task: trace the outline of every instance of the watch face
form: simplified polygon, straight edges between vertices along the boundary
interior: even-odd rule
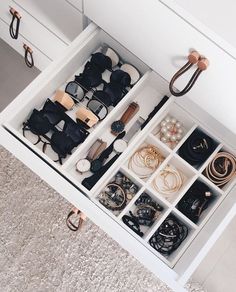
[[[86,159],[82,159],[77,162],[76,167],[77,170],[82,173],[89,171],[91,165],[90,161],[85,158]]]
[[[120,133],[124,130],[124,126],[125,126],[123,122],[119,120],[120,121],[116,121],[112,123],[111,128],[112,132],[119,133]]]
[[[98,159],[96,159],[92,161],[91,164],[90,171],[94,173],[98,171],[102,166],[102,162]]]
[[[127,147],[127,143],[123,140],[121,139],[119,139],[115,141],[114,144],[114,150],[119,153],[121,153],[125,151]]]

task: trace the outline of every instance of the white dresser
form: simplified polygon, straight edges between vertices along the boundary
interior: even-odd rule
[[[222,150],[236,154],[236,124],[234,86],[236,67],[234,52],[227,47],[219,35],[215,39],[209,29],[198,26],[201,20],[196,21],[192,18],[173,1],[115,0],[85,0],[83,7],[80,1],[67,0],[79,14],[82,8],[86,16],[93,22],[73,40],[80,26],[74,30],[65,26],[66,21],[56,29],[52,20],[45,29],[46,14],[50,20],[54,17],[35,7],[32,1],[12,1],[26,18],[29,10],[37,19],[34,27],[38,34],[32,33],[32,44],[40,48],[43,67],[47,65],[43,58],[54,61],[0,114],[0,143],[70,202],[81,210],[95,223],[175,291],[185,291],[184,286],[235,214],[236,178],[232,179],[225,187],[219,188],[207,179],[204,173],[205,168],[217,153]],[[51,98],[58,88],[64,89],[67,82],[73,80],[73,76],[81,72],[85,63],[94,52],[105,44],[114,49],[127,62],[136,66],[142,75],[140,79],[103,121],[93,129],[87,139],[64,160],[62,165],[55,162],[42,151],[40,147],[29,142],[22,134],[22,126],[34,108],[40,108],[47,98]],[[138,115],[145,119],[164,95],[170,96],[168,101],[142,131],[138,132],[126,149],[92,189],[88,190],[81,183],[84,177],[76,173],[75,166],[79,159],[86,157],[88,149],[98,137],[110,142],[112,138],[110,132],[111,123],[120,117],[130,102],[135,101],[141,106]],[[151,181],[155,176],[145,181],[139,178],[128,166],[128,161],[133,152],[144,143],[152,143],[161,150],[165,158],[163,165],[172,164],[179,168],[186,178],[183,188],[178,192],[172,201],[167,201],[151,187]],[[175,72],[186,62],[185,58],[193,48],[210,59],[209,69],[201,75],[196,84],[186,97],[176,98],[169,94],[168,83]],[[144,192],[150,194],[164,209],[162,215],[142,238],[137,235],[122,222],[122,216],[132,210],[135,200]],[[99,203],[98,195],[119,170],[138,186],[138,192],[117,216]],[[150,238],[171,213],[187,226],[189,232],[187,237],[175,252],[166,258],[149,245]],[[177,204],[186,192],[197,179],[208,185],[214,194],[214,201],[196,225],[177,209]],[[197,128],[205,132],[214,139],[216,146],[213,152],[200,167],[194,168],[179,156],[179,149]],[[157,126],[167,114],[174,116],[184,123],[185,134],[180,143],[173,149],[166,146],[155,134]],[[24,27],[22,22],[22,38],[25,38],[33,32]],[[177,88],[183,88],[189,75],[177,82]],[[44,37],[48,39],[46,47],[41,41]],[[1,13],[2,25],[7,23]],[[45,4],[43,9],[53,9]],[[37,37],[33,40],[39,33],[43,38]]]
[[[49,65],[51,61],[60,57],[67,47],[83,29],[83,12],[82,1],[78,0],[74,1],[58,0],[60,1],[30,1],[26,0],[22,1],[14,0],[2,0],[0,7],[0,37],[22,55],[26,52],[23,47],[24,43],[33,50],[33,55],[35,66],[41,70],[45,69]],[[9,32],[9,24],[11,23],[12,15],[9,10],[12,8],[18,12],[21,17],[20,21],[19,34],[18,39],[11,39]]]

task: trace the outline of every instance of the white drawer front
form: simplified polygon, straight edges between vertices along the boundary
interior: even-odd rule
[[[64,0],[67,2],[74,6],[74,7],[82,12],[83,12],[83,0]]]
[[[195,49],[210,59],[210,66],[208,70],[202,74],[190,93],[189,98],[195,102],[215,118],[236,134],[236,117],[234,112],[235,104],[234,87],[236,67],[236,61],[206,37],[178,16],[168,8],[158,1],[154,0],[147,1],[141,0],[132,0],[128,1],[122,0],[113,1],[105,0],[100,1],[98,6],[96,0],[86,0],[84,7],[85,14],[110,34],[120,41],[123,45],[127,47],[147,64],[157,72],[161,74],[166,80],[170,80],[174,74],[186,61],[186,57],[191,49]],[[175,84],[179,89],[183,89],[189,75]]]
[[[30,14],[60,39],[64,42],[68,44],[72,41],[80,34],[83,29],[83,17],[80,11],[82,11],[82,1],[72,1],[60,0],[42,1],[38,0],[34,1],[26,0],[12,0],[17,4],[24,10]]]
[[[21,36],[18,37],[20,38],[16,41],[10,38],[9,40],[9,25],[3,21],[1,20],[0,19],[0,24],[1,38],[11,46],[19,53],[24,57],[25,51],[23,47],[24,44],[26,44],[33,50],[33,54],[34,64],[38,69],[42,71],[49,65],[52,60],[51,60],[41,51],[32,44],[28,42],[29,41],[25,39]],[[21,62],[24,62],[23,58]]]
[[[193,261],[200,262],[203,256],[202,249],[211,235],[214,241],[214,233],[217,226],[224,218],[228,211],[228,206],[232,199],[231,189],[235,183],[235,179],[222,189],[218,188],[207,180],[203,173],[206,166],[218,151],[222,149],[232,152],[234,151],[220,137],[229,131],[213,120],[204,112],[196,107],[190,101],[190,106],[186,108],[172,97],[146,127],[131,140],[129,146],[90,192],[81,184],[82,178],[75,170],[75,165],[78,159],[86,157],[87,150],[97,138],[101,138],[108,142],[112,141],[110,126],[113,121],[118,119],[131,101],[136,101],[141,105],[138,114],[145,118],[153,108],[168,91],[168,83],[159,75],[150,71],[146,65],[103,31],[92,23],[68,48],[58,61],[54,62],[17,97],[0,116],[1,128],[0,142],[29,167],[52,186],[73,204],[77,206],[90,218],[154,273],[176,291],[184,291],[179,282],[184,283],[191,273],[188,269]],[[83,65],[94,51],[105,43],[116,50],[125,61],[134,64],[142,74],[142,78],[125,96],[103,121],[93,130],[84,143],[77,148],[64,162],[62,166],[52,161],[39,147],[32,144],[22,135],[22,124],[29,116],[33,108],[40,108],[45,101],[47,97],[51,97],[58,88],[64,89],[66,82],[73,79],[75,73],[81,72]],[[165,158],[163,165],[172,164],[183,172],[185,177],[183,187],[171,202],[160,196],[153,188],[151,184],[158,172],[158,168],[147,181],[143,181],[129,168],[128,160],[133,151],[144,143],[151,143],[160,148]],[[132,232],[122,221],[122,216],[132,209],[137,198],[144,191],[154,197],[164,208],[162,215],[143,238]],[[117,171],[122,171],[139,187],[139,191],[117,216],[100,204],[97,196]],[[170,256],[166,258],[152,248],[149,243],[150,238],[169,214],[173,214],[189,228],[189,235],[180,247]],[[197,225],[183,215],[177,208],[177,203],[197,178],[207,184],[214,194],[215,200]],[[199,168],[194,168],[178,156],[178,150],[198,126],[213,137],[217,143],[214,151]],[[183,122],[185,128],[183,140],[172,150],[161,142],[156,134],[158,125],[167,114],[175,116]],[[218,218],[214,213],[220,206],[222,217]],[[81,191],[88,196],[81,195]],[[188,252],[188,258],[184,257]]]
[[[53,60],[59,57],[68,45],[62,41],[55,35],[47,29],[44,25],[40,23],[26,11],[12,1],[11,0],[10,6],[17,10],[21,16],[19,34],[24,37],[27,41],[31,43],[45,54],[51,59]],[[10,24],[12,17],[9,11],[9,3],[5,3],[0,6],[0,18],[7,23]],[[9,34],[9,39],[11,38]]]

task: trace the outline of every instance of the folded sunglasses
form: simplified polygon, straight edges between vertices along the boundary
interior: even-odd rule
[[[65,109],[58,103],[47,99],[44,105],[42,110],[38,111],[37,109],[34,109],[28,120],[23,124],[23,134],[27,139],[27,132],[33,133],[36,137],[36,142],[32,143],[35,145],[42,141],[43,145],[42,150],[45,153],[48,145],[50,145],[53,151],[57,154],[58,158],[55,162],[60,162],[62,165],[62,159],[72,152],[73,148],[77,146],[83,142],[89,134],[86,130],[75,122],[65,113]],[[64,126],[61,130],[58,125],[60,122],[64,122]]]
[[[140,74],[137,69],[133,66],[129,64],[122,64],[120,63],[118,54],[110,48],[106,48],[105,53],[98,52],[92,55],[91,60],[85,64],[83,73],[75,76],[75,82],[69,82],[67,86],[65,91],[73,97],[79,101],[82,101],[85,95],[89,91],[93,91],[94,95],[94,98],[99,98],[104,104],[108,106],[112,105],[115,106],[127,92],[126,87],[130,87],[136,83],[140,79]],[[106,69],[112,72],[110,79],[110,83],[106,83],[102,78],[102,74]],[[104,85],[103,90],[93,90],[97,87],[102,84]],[[120,66],[118,70],[112,71],[112,68],[116,66]]]

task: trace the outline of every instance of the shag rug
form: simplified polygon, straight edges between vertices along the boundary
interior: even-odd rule
[[[65,224],[65,218],[71,207],[69,203],[3,148],[0,145],[0,292],[13,292],[17,291],[28,292],[108,292],[165,292],[171,290],[110,238],[88,219],[81,232],[70,232]],[[197,283],[189,283],[187,287],[190,292],[205,291]]]

